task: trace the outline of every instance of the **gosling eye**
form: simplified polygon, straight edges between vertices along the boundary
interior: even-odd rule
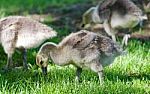
[[[44,64],[42,63],[44,62],[40,61],[40,65]]]
[[[85,26],[85,24],[81,24],[81,27],[84,28]]]

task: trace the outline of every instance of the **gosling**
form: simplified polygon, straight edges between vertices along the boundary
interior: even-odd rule
[[[130,0],[101,0],[99,4],[95,7],[93,7],[89,9],[83,14],[82,21],[82,27],[86,28],[91,27],[96,24],[103,24],[105,30],[108,35],[112,37],[113,41],[117,42],[116,41],[116,38],[115,34],[117,33],[119,29],[131,29],[136,26],[136,25],[140,23],[142,27],[142,24],[143,20],[147,20],[147,16],[143,14],[142,10],[138,7]],[[127,33],[124,37],[122,44],[124,45],[125,44],[127,45],[128,38],[130,37]]]
[[[16,48],[21,50],[23,53],[23,67],[26,69],[28,69],[27,61],[26,57],[27,51],[27,49],[34,48],[35,48],[42,44],[45,40],[53,37],[57,35],[57,34],[52,28],[45,25],[29,18],[21,16],[10,16],[8,17],[7,17],[0,19],[0,43],[4,49],[4,50],[7,55],[7,64],[5,69],[8,70],[8,69],[12,69],[13,65],[12,59],[12,55],[13,55]]]
[[[68,36],[61,41],[58,45],[54,43],[50,42],[48,42],[42,45],[36,57],[36,63],[42,70],[43,74],[47,75],[47,70],[48,60],[51,59],[54,63],[55,64],[61,66],[72,64],[77,68],[76,73],[76,80],[79,81],[80,79],[80,75],[82,71],[82,68],[88,68],[97,73],[98,73],[100,84],[104,83],[103,82],[103,67],[104,67],[112,63],[116,57],[120,55],[124,52],[121,46],[111,40],[110,38],[102,36],[103,35],[98,35],[95,33],[84,30],[82,30],[76,33],[73,33]]]

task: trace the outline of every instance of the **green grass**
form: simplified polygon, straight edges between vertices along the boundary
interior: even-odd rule
[[[32,68],[28,71],[24,71],[21,69],[15,69],[12,71],[6,74],[2,72],[0,72],[0,92],[3,93],[21,93],[26,94],[30,93],[37,94],[68,94],[117,94],[148,94],[150,93],[150,62],[149,64],[150,58],[150,51],[149,46],[150,48],[150,43],[148,42],[142,43],[138,41],[131,41],[129,42],[128,51],[129,51],[127,55],[116,58],[115,62],[110,66],[112,67],[105,67],[104,71],[105,75],[105,82],[103,86],[99,86],[99,80],[97,74],[89,70],[84,70],[81,77],[82,81],[81,83],[78,83],[74,81],[75,75],[75,67],[71,66],[60,67],[60,66],[53,65],[49,65],[48,70],[50,71],[49,72],[46,78],[41,74],[41,70],[40,69],[36,70]],[[2,62],[6,63],[6,59],[5,57],[3,61],[1,57],[0,61],[2,64]],[[34,62],[34,55],[28,60]],[[35,54],[35,51],[31,51],[30,54]],[[15,56],[18,57],[20,56]]]
[[[86,1],[89,1],[87,0],[60,0],[62,1],[58,0],[6,0],[8,1],[4,0],[1,0],[0,3],[0,15],[1,17],[6,16],[11,14],[16,15],[18,15],[19,12],[23,12],[23,14],[26,14],[30,12],[28,11],[32,12],[37,11],[42,14],[44,10],[48,10],[48,8],[55,7],[62,7],[67,6],[78,3],[82,3]]]
[[[71,66],[60,67],[55,65],[49,65],[48,69],[49,71],[47,76],[45,77],[41,74],[41,70],[35,68],[35,57],[37,52],[39,48],[35,49],[32,49],[28,50],[28,63],[32,64],[30,70],[28,71],[23,71],[22,69],[16,68],[8,73],[4,73],[0,68],[0,94],[13,94],[17,93],[22,94],[30,94],[28,93],[35,94],[149,94],[150,92],[150,45],[149,41],[143,43],[139,41],[135,40],[131,40],[133,41],[130,41],[128,47],[127,46],[128,53],[127,55],[116,58],[114,62],[111,66],[112,67],[105,67],[104,72],[105,74],[104,85],[100,86],[99,84],[99,80],[97,74],[89,70],[84,70],[81,77],[81,83],[78,83],[74,81],[75,75],[75,67]],[[38,11],[42,14],[45,9],[50,6],[63,7],[72,4],[78,3],[82,3],[89,0],[60,0],[46,0],[0,0],[0,17],[2,17],[7,16],[13,14],[13,15],[17,15],[20,13],[17,11],[21,11],[28,14],[29,12],[28,11],[34,10],[34,9]],[[58,43],[62,38],[70,33],[67,28],[60,29],[56,28],[55,28],[58,32],[58,36],[59,37],[48,40],[48,41],[52,41],[56,43]],[[3,50],[1,46],[0,48],[0,67],[3,67],[6,63],[7,60],[6,55]],[[16,52],[13,58],[15,63],[20,65],[21,63],[22,65],[21,53],[17,51]]]

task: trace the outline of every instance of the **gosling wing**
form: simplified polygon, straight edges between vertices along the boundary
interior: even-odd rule
[[[41,23],[37,21],[27,17],[21,16],[10,16],[0,19],[0,28],[1,30],[4,29],[8,28],[10,25],[15,25],[13,24],[19,23],[20,31],[19,32],[21,33],[28,32],[32,32],[35,33],[33,32],[37,33],[35,32],[47,33],[53,35],[50,37],[56,36],[56,32],[50,27],[48,27],[48,26]]]
[[[101,11],[110,7],[115,4],[115,2],[118,0],[100,0],[99,5],[99,10]]]
[[[76,33],[73,33],[66,37],[61,43],[61,44],[58,45],[65,45],[72,46],[72,48],[83,49],[89,45],[94,38],[95,40],[96,34],[95,33],[89,32],[85,30],[82,30]]]
[[[98,3],[100,4],[97,6],[98,12],[99,15],[102,20],[109,19],[111,15],[111,7],[115,4],[117,0],[102,0]]]
[[[119,0],[117,1],[119,5],[120,4],[123,8],[125,8],[128,13],[134,13],[139,12],[137,13],[142,13],[142,10],[138,7],[134,4],[136,3],[134,3],[130,0]]]
[[[100,52],[104,54],[103,55],[107,56],[116,55],[114,56],[119,55],[122,53],[123,53],[123,49],[122,46],[115,42],[111,39],[107,37],[103,36],[99,36],[95,39],[96,43],[96,44]]]

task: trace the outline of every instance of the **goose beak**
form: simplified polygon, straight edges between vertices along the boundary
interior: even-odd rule
[[[42,73],[45,75],[47,75],[47,67],[42,67]]]

